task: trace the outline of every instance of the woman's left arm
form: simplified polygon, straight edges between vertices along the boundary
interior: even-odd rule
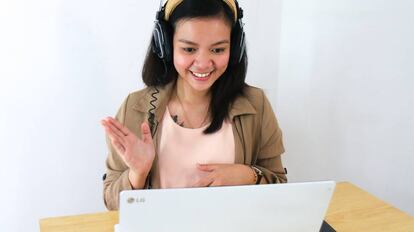
[[[262,171],[263,177],[260,183],[286,183],[287,179],[283,165],[282,166],[281,155],[285,152],[282,139],[282,133],[277,121],[276,117],[273,111],[270,103],[262,91],[263,97],[262,117],[260,129],[260,134],[259,149],[257,154],[253,159],[257,161],[252,164]]]
[[[257,150],[252,156],[252,164],[262,172],[262,177],[259,184],[278,183],[286,183],[287,181],[285,170],[282,164],[281,156],[284,152],[284,148],[282,138],[282,133],[270,103],[262,91],[261,90],[262,96],[258,115],[261,119],[257,128],[259,129],[256,143],[257,145]],[[255,172],[249,165],[239,164],[200,164],[196,167],[202,171],[210,173],[205,177],[193,185],[196,187],[211,186],[221,186],[240,185],[255,184],[257,179]]]

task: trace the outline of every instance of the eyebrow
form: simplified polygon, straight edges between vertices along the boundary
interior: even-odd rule
[[[188,40],[182,39],[180,39],[177,41],[191,45],[195,45],[193,46],[199,45],[196,43]],[[222,40],[215,43],[211,45],[214,46],[215,46],[228,43],[230,42],[227,40]]]

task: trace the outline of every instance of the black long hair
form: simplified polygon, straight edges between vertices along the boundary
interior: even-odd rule
[[[244,89],[246,85],[245,80],[248,62],[246,50],[244,52],[240,62],[231,62],[234,60],[239,60],[234,57],[234,49],[240,42],[235,40],[237,33],[240,33],[239,28],[234,21],[234,13],[226,3],[222,0],[185,0],[177,6],[166,23],[169,39],[171,46],[170,51],[173,51],[172,44],[175,28],[178,21],[183,19],[202,18],[213,18],[217,17],[222,18],[232,26],[231,34],[230,53],[229,64],[222,76],[215,81],[211,88],[211,93],[210,112],[212,116],[212,122],[202,133],[209,134],[216,132],[221,128],[223,121],[228,115],[231,105],[238,96],[243,95]],[[172,62],[168,63],[163,62],[153,51],[154,42],[152,39],[144,63],[142,71],[142,78],[144,83],[148,86],[153,87],[164,86],[173,81],[176,81],[178,74]]]

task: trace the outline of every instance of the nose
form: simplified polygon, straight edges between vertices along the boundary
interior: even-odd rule
[[[210,71],[213,65],[213,61],[210,53],[208,52],[202,51],[201,50],[195,59],[193,65],[199,71]]]

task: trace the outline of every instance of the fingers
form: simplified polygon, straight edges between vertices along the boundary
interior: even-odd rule
[[[103,125],[107,134],[111,139],[112,140],[117,140],[122,143],[124,143],[124,139],[125,135],[121,132],[114,126],[110,123],[107,121],[103,120],[101,121],[102,127]]]
[[[106,120],[102,120],[101,123],[104,126],[105,130],[111,141],[111,143],[117,152],[122,155],[124,154],[126,150],[125,145],[125,135],[114,123],[115,120],[107,118]]]
[[[213,186],[211,185],[215,182],[215,178],[216,176],[214,172],[219,166],[219,164],[200,164],[198,162],[196,166],[198,170],[206,172],[210,172],[210,174],[206,176],[194,184],[194,187],[204,187]]]
[[[147,122],[143,122],[141,125],[141,137],[145,144],[146,143],[152,143],[152,139],[151,132],[150,128]]]
[[[121,135],[127,136],[131,133],[125,126],[120,123],[115,119],[111,117],[107,117],[106,121],[111,125],[118,131],[120,131],[118,132],[123,134]]]
[[[112,144],[118,153],[122,155],[123,154],[125,153],[125,147],[120,143],[116,140],[112,140]]]
[[[207,176],[203,178],[194,184],[193,187],[207,187],[211,185],[214,181],[214,179],[212,175],[207,175]]]
[[[126,136],[127,136],[133,133],[128,129],[128,128],[124,126],[115,119],[111,118],[112,117],[108,117],[100,122],[107,129],[115,136],[116,134],[116,137],[122,139]],[[151,130],[147,122],[145,122],[141,124],[141,137],[144,142],[152,142]]]
[[[105,130],[110,139],[112,145],[119,154],[124,154],[125,150],[126,150],[122,142],[120,142],[121,138],[120,138],[112,132],[108,130],[111,130],[106,128]]]
[[[223,186],[223,184],[219,181],[215,180],[207,187],[214,187]]]
[[[101,123],[105,130],[111,141],[111,143],[117,152],[122,154],[125,152],[125,148],[123,145],[123,138],[124,136],[119,134],[107,121],[103,120],[102,119]]]
[[[197,169],[201,170],[202,171],[211,172],[217,169],[219,165],[217,164],[197,164]]]

